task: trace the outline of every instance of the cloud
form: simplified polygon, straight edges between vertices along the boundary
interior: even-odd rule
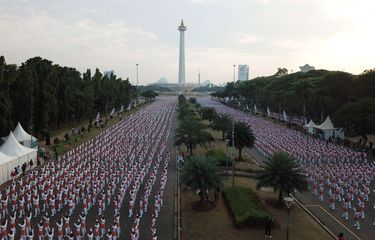
[[[245,33],[240,33],[242,34],[238,34],[237,41],[239,43],[252,43],[256,42],[260,40],[259,37],[257,37],[253,35]]]

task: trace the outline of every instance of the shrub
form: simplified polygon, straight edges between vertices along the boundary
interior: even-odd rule
[[[65,133],[64,136],[65,141],[66,141],[70,140],[70,136],[69,133]]]
[[[216,160],[218,165],[221,166],[226,166],[226,155],[224,151],[218,150],[211,150],[207,152],[207,157]],[[232,164],[230,158],[228,158],[228,166],[232,166],[230,165]]]
[[[59,144],[60,143],[60,139],[57,137],[55,137],[54,140],[54,144]]]
[[[251,226],[260,226],[265,225],[268,219],[269,215],[267,211],[262,204],[256,195],[252,190],[248,188],[238,187],[228,187],[224,189],[223,194],[232,216],[234,223],[236,227]]]

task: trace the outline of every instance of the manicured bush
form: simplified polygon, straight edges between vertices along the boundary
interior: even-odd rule
[[[269,215],[267,211],[262,204],[256,195],[252,190],[248,188],[238,187],[228,187],[224,189],[223,194],[232,216],[234,223],[236,227],[250,226],[260,226],[264,225],[267,221]]]
[[[71,139],[70,138],[70,137],[69,133],[65,133],[64,135],[64,139],[67,140]]]
[[[54,144],[59,144],[60,143],[60,139],[57,137],[55,137],[54,142]]]

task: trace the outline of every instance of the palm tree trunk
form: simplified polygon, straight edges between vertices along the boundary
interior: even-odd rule
[[[281,190],[279,190],[279,195],[278,200],[281,205],[282,203],[282,196],[283,194]]]
[[[222,133],[222,139],[224,142],[225,138],[225,130],[223,130]]]
[[[242,160],[242,148],[237,149],[239,150],[239,160]]]
[[[193,147],[191,143],[189,144],[190,156],[193,156]]]

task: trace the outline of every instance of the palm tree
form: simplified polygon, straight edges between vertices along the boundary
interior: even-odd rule
[[[301,171],[295,159],[286,152],[281,151],[274,154],[271,158],[266,161],[261,165],[261,169],[252,171],[252,178],[256,179],[258,182],[256,186],[258,190],[263,187],[273,187],[274,192],[279,191],[279,195],[278,199],[279,203],[282,203],[282,198],[283,194],[288,194],[296,190],[302,192],[307,191],[307,184],[306,177]]]
[[[209,122],[213,122],[212,121],[217,114],[214,108],[208,107],[201,107],[199,112],[203,119],[209,120]]]
[[[201,204],[205,201],[209,201],[207,193],[210,189],[216,188],[222,186],[221,177],[217,174],[216,163],[213,159],[207,158],[195,157],[191,157],[185,164],[182,173],[181,180],[182,178],[182,183],[189,187],[192,191],[199,191],[200,200]]]
[[[230,122],[231,124],[231,120],[229,116],[227,115],[219,115],[219,114],[215,116],[213,120],[212,128],[217,131],[222,131],[222,140],[226,139],[225,138],[225,133],[227,130],[227,129],[231,127]]]
[[[239,153],[239,158],[241,161],[242,157],[242,149],[248,147],[252,147],[254,143],[255,139],[255,137],[250,127],[246,124],[242,122],[236,122],[234,125],[234,144],[237,149],[238,149]],[[231,144],[232,140],[232,126],[227,129],[226,135],[227,133],[227,138],[228,138]]]
[[[183,119],[181,120],[175,132],[174,139],[176,147],[180,145],[185,144],[190,152],[190,156],[194,155],[193,154],[193,149],[198,145],[206,147],[206,143],[212,140],[213,138],[211,134],[205,131],[205,125],[199,120],[197,116],[193,115],[188,115]]]

